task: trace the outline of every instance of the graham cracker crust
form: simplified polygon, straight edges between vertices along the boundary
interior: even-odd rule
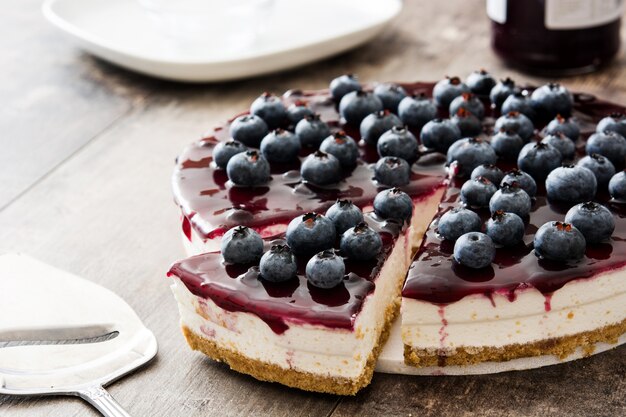
[[[609,325],[599,329],[562,337],[543,340],[528,344],[514,344],[501,347],[470,348],[460,347],[447,354],[425,349],[416,349],[404,344],[404,353],[405,363],[416,367],[464,365],[472,365],[483,362],[503,362],[518,358],[548,355],[554,355],[561,359],[565,358],[575,352],[578,347],[582,348],[584,357],[592,355],[594,351],[596,343],[602,342],[616,345],[620,336],[626,332],[626,319],[620,323]]]
[[[277,382],[287,386],[308,391],[341,395],[354,395],[362,388],[370,384],[378,357],[389,335],[391,325],[399,311],[399,297],[388,306],[385,312],[385,323],[377,344],[368,358],[364,371],[354,379],[316,374],[289,368],[284,368],[277,365],[249,358],[240,353],[224,347],[194,332],[186,326],[182,326],[183,333],[190,347],[203,353],[214,360],[227,363],[233,370],[247,374],[259,380],[271,382]]]

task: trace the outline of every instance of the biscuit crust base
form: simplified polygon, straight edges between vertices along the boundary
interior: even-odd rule
[[[262,381],[277,382],[287,386],[308,391],[341,395],[354,395],[361,389],[369,384],[372,378],[377,359],[389,335],[391,326],[399,311],[399,297],[395,302],[390,304],[385,312],[385,322],[377,344],[368,358],[364,371],[357,377],[352,379],[311,373],[284,367],[250,358],[225,347],[194,332],[183,324],[182,331],[190,347],[203,353],[214,360],[227,363],[231,369],[251,376]]]
[[[599,329],[562,337],[547,339],[527,344],[514,344],[496,348],[497,347],[472,348],[460,347],[449,353],[434,352],[429,349],[416,349],[408,345],[404,346],[405,364],[417,367],[440,366],[463,366],[472,365],[483,362],[503,362],[518,358],[548,355],[554,355],[561,359],[565,358],[575,352],[578,347],[582,348],[584,357],[592,355],[596,344],[602,342],[616,345],[620,336],[626,332],[626,319],[621,322],[606,326]]]

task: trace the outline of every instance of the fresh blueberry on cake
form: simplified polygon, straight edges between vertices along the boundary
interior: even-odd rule
[[[492,136],[490,143],[499,158],[506,160],[510,160],[515,161],[524,145],[524,140],[519,135],[519,134],[512,130],[507,130],[503,128]]]
[[[614,131],[622,136],[626,137],[626,114],[618,112],[614,112],[609,115],[598,122],[596,129],[597,132]]]
[[[514,246],[522,242],[524,235],[525,228],[524,223],[521,217],[514,213],[498,210],[492,215],[486,223],[486,233],[492,240],[495,243],[502,246]]]
[[[192,348],[258,379],[310,391],[351,396],[369,384],[388,337],[396,344],[394,372],[427,375],[488,373],[532,368],[588,356],[626,341],[626,171],[626,141],[622,133],[624,107],[553,84],[520,92],[512,81],[496,82],[485,70],[470,74],[465,85],[457,76],[435,83],[361,83],[350,74],[336,78],[326,91],[291,90],[280,96],[266,93],[255,99],[248,113],[242,113],[187,147],[178,157],[172,183],[181,214],[183,242],[189,257],[173,264],[169,271],[184,336]]]
[[[311,116],[306,116],[295,125],[295,134],[299,139],[302,147],[313,148],[318,148],[322,141],[330,135],[330,128],[325,122],[321,120],[319,114],[314,114]]]
[[[400,187],[408,184],[410,180],[410,166],[406,160],[398,157],[385,156],[381,158],[376,162],[374,170],[374,178],[380,185],[392,187]]]
[[[462,138],[461,131],[458,126],[448,119],[442,119],[436,118],[426,123],[422,128],[420,138],[423,146],[437,151],[441,153],[447,153],[448,150],[453,143]]]
[[[497,166],[493,164],[483,164],[476,167],[472,172],[470,178],[475,179],[479,177],[483,177],[487,179],[491,182],[498,187],[505,175],[503,171]]]
[[[473,269],[479,269],[489,267],[495,256],[495,247],[490,237],[483,233],[477,232],[469,232],[459,237],[454,245],[454,257],[455,261],[462,265],[466,266]]]
[[[563,117],[559,113],[555,118],[549,122],[545,129],[545,134],[548,135],[559,133],[561,133],[573,141],[577,141],[580,136],[580,129],[577,122],[574,121],[571,117],[567,118]]]
[[[260,117],[255,115],[247,114],[236,118],[230,125],[230,134],[233,139],[247,146],[258,148],[262,139],[270,132],[265,121]]]
[[[460,78],[456,76],[448,77],[436,83],[432,91],[434,102],[441,108],[448,109],[451,103],[456,97],[460,96],[464,93],[469,93],[471,92],[468,86],[462,82]]]
[[[516,111],[512,111],[504,113],[495,121],[494,130],[497,131],[502,131],[502,130],[515,132],[526,142],[533,136],[535,128],[532,121],[523,113]]]
[[[526,217],[530,212],[532,204],[530,196],[516,183],[514,182],[510,184],[505,183],[493,194],[488,204],[489,209],[492,214],[498,211],[510,212],[515,214],[522,218]]]
[[[408,97],[406,97],[399,103],[398,110],[398,114],[403,124],[417,131],[419,131],[424,125],[437,117],[437,107],[433,100],[424,94],[419,94]]]
[[[563,159],[561,152],[553,146],[548,143],[540,142],[532,142],[525,145],[521,150],[518,156],[517,162],[518,168],[532,176],[534,180],[542,183],[551,171],[561,166]]]
[[[537,118],[537,114],[529,96],[528,91],[524,90],[523,91],[517,92],[508,96],[503,103],[501,109],[502,114],[506,114],[508,113],[515,112],[523,114],[533,121]]]
[[[360,134],[363,141],[372,146],[376,146],[381,135],[389,130],[393,127],[399,127],[403,125],[403,122],[396,114],[392,113],[388,110],[381,111],[370,114],[364,118],[360,125]]]
[[[347,94],[354,91],[358,91],[362,89],[361,85],[356,75],[352,74],[346,74],[333,79],[330,83],[329,89],[332,97],[336,102],[340,102],[341,99]]]
[[[376,86],[373,91],[374,95],[379,98],[383,105],[384,109],[391,111],[398,114],[398,107],[400,103],[407,95],[407,94],[403,87],[393,83],[384,83]]]
[[[469,88],[472,93],[484,99],[489,97],[492,90],[496,85],[496,80],[488,71],[484,69],[479,69],[481,70],[474,71],[468,76],[466,80],[466,84]]]
[[[599,154],[593,153],[578,160],[577,165],[589,169],[596,176],[598,190],[605,190],[611,178],[615,175],[616,171],[615,167],[609,159]]]
[[[515,84],[514,80],[507,77],[506,79],[502,79],[496,84],[494,86],[489,93],[489,97],[491,104],[493,108],[499,111],[501,108],[504,101],[511,95],[519,91]]]
[[[471,113],[479,119],[483,119],[485,112],[485,108],[481,100],[475,95],[471,93],[464,93],[454,99],[450,104],[449,109],[449,113],[454,115],[458,113],[460,109],[464,109],[467,112]]]

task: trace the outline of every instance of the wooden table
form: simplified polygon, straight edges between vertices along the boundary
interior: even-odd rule
[[[346,398],[302,392],[242,376],[188,349],[179,331],[177,310],[164,273],[171,262],[184,256],[179,236],[178,212],[170,193],[170,176],[177,153],[209,127],[248,106],[252,99],[265,90],[280,93],[291,87],[313,89],[326,87],[330,79],[344,72],[357,72],[363,80],[437,80],[447,74],[466,76],[472,69],[487,68],[497,75],[535,83],[546,82],[503,67],[489,49],[489,26],[482,1],[406,1],[406,11],[377,40],[352,52],[302,68],[272,76],[217,85],[183,85],[150,79],[113,67],[77,50],[41,18],[40,0],[23,0],[5,5],[0,15],[2,63],[0,67],[0,252],[19,250],[108,287],[126,299],[157,337],[160,345],[158,358],[141,371],[110,386],[110,391],[134,416],[282,415],[297,416],[402,415],[425,416],[523,416],[566,415],[613,416],[626,414],[626,347],[581,361],[532,371],[471,377],[407,377],[376,374],[372,385],[354,397]],[[62,398],[21,399],[0,396],[0,416],[84,416],[97,414],[78,399]],[[598,73],[562,80],[567,86],[626,104],[626,60],[622,54],[611,66]]]

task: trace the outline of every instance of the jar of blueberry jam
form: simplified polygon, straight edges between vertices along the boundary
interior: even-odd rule
[[[491,41],[494,51],[509,64],[526,71],[550,75],[562,75],[589,72],[594,70],[610,61],[619,50],[621,18],[624,0],[487,0],[487,13],[492,22]]]

